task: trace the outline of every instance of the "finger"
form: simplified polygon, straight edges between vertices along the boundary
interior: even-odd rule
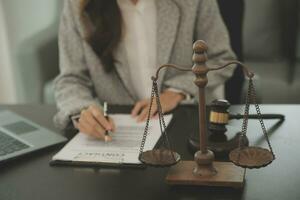
[[[99,125],[95,125],[97,126],[93,127],[92,133],[94,137],[98,138],[99,139],[104,140],[105,138],[105,134],[106,130],[101,126]]]
[[[78,123],[78,128],[79,132],[87,135],[91,135],[91,134],[87,132],[85,128],[82,124]]]
[[[90,112],[84,112],[83,111],[82,116],[79,121],[82,126],[86,128],[84,129],[87,130],[89,134],[95,137],[100,139],[104,139],[104,135],[105,131],[103,127],[97,122]]]
[[[80,132],[91,137],[94,137],[92,133],[92,130],[90,126],[86,123],[83,123],[82,120],[79,124],[78,122],[78,127]]]
[[[105,136],[104,132],[106,131],[100,126],[99,125],[95,127],[90,126],[90,124],[86,124],[84,125],[83,125],[87,131],[88,134],[93,137],[101,140],[104,140]]]
[[[94,136],[98,138],[103,138],[104,130],[101,126],[93,116],[91,112],[87,111],[86,112],[82,112],[81,123],[85,124],[91,128],[90,133]]]
[[[79,122],[74,120],[74,127],[75,129],[79,129],[79,128],[78,125],[79,127]]]
[[[153,115],[156,115],[158,110],[156,104],[156,102],[154,102],[151,109],[150,115],[150,119],[151,119],[155,116]],[[147,109],[147,111],[148,111],[146,116],[143,117],[142,121],[146,121],[147,118],[149,113],[150,105],[149,106]]]
[[[110,123],[112,127],[112,131],[115,132],[116,128],[116,126],[114,121],[110,116],[109,118],[109,123]]]
[[[112,140],[112,138],[110,136],[106,135],[105,134],[105,138],[104,141],[107,142],[111,142]]]
[[[156,119],[158,119],[159,118],[159,114],[157,113],[151,118]]]
[[[140,112],[142,108],[146,106],[148,103],[148,101],[144,100],[137,102],[132,110],[131,114],[133,118],[134,117],[137,117],[139,112]]]
[[[98,124],[99,126],[99,124],[93,116],[91,112],[89,111],[83,111],[81,114],[80,120],[79,121],[83,123],[87,123],[88,124],[92,127],[96,126]]]
[[[156,106],[154,105],[152,109],[151,108],[150,119],[153,119],[155,115],[159,114],[157,113],[158,111]],[[143,119],[143,121],[146,121],[147,117],[146,115],[146,118]]]
[[[99,124],[103,127],[104,127],[105,130],[110,130],[111,132],[112,128],[112,127],[108,120],[106,119],[101,111],[98,107],[92,106],[89,108],[93,116]]]
[[[142,110],[142,111],[138,117],[137,121],[140,122],[142,122],[146,120],[149,114],[150,105],[148,106]],[[154,107],[151,109],[150,118],[152,118],[152,117],[156,112],[156,107]]]
[[[84,115],[83,117],[83,113],[82,111],[81,117],[79,119],[77,124],[80,131],[83,132],[87,133],[87,127],[90,127],[86,120],[85,119]]]
[[[141,122],[146,121],[147,118],[149,113],[150,105],[151,104],[147,104],[147,108],[146,106],[141,112],[138,117],[138,120],[136,121]],[[156,102],[153,102],[151,109],[150,118],[152,118],[152,117],[156,112],[157,114],[157,109]]]

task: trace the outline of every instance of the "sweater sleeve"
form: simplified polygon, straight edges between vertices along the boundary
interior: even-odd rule
[[[59,36],[59,46],[60,68],[60,73],[55,80],[54,91],[55,89],[55,96],[58,112],[54,118],[54,124],[59,128],[64,130],[70,122],[71,116],[80,113],[81,110],[93,104],[100,104],[93,98],[93,86],[85,60],[83,49],[83,39],[80,35],[77,27],[74,21],[74,16],[72,10],[72,0],[66,0],[65,3],[60,25]]]

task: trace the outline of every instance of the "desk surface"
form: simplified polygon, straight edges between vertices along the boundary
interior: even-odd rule
[[[277,158],[271,165],[266,168],[258,170],[247,170],[245,188],[241,190],[201,187],[170,187],[163,182],[169,168],[149,168],[141,170],[123,169],[80,168],[76,167],[50,167],[48,163],[52,156],[60,149],[61,145],[43,150],[4,164],[0,165],[0,200],[7,200],[41,200],[65,199],[78,200],[87,199],[92,200],[97,199],[147,199],[151,200],[168,199],[176,200],[213,199],[231,200],[236,199],[281,199],[295,200],[300,198],[300,177],[297,172],[300,162],[298,153],[300,140],[300,124],[298,118],[300,111],[300,105],[266,105],[262,107],[262,113],[280,113],[286,115],[286,121],[275,131],[269,136]],[[197,113],[197,108],[192,106],[177,108],[174,114],[174,120],[170,126],[171,141],[184,160],[190,160],[194,157],[188,152],[187,145],[188,135],[196,129]],[[0,106],[0,109],[10,109],[34,121],[39,124],[57,132],[52,123],[52,117],[56,111],[54,106],[35,106],[26,105],[22,106]],[[250,121],[248,137],[252,143],[264,145],[266,143],[261,138],[262,134],[257,121]],[[231,113],[242,113],[242,106],[232,106]],[[274,125],[277,121],[266,121],[267,128]],[[232,121],[233,125],[240,126],[242,121]]]

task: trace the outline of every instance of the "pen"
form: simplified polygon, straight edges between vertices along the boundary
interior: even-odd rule
[[[103,112],[104,116],[106,119],[107,120],[109,120],[108,111],[108,106],[107,102],[104,102],[103,108]],[[108,142],[109,140],[109,132],[107,129],[105,132],[105,142]]]

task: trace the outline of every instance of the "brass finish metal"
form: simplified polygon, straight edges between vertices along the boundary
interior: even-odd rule
[[[171,168],[167,175],[166,180],[167,184],[172,185],[184,185],[207,186],[229,187],[238,188],[243,188],[245,181],[245,169],[236,166],[232,163],[228,162],[213,162],[213,165],[218,172],[218,173],[213,176],[197,176],[191,171],[196,167],[196,163],[192,161],[181,161],[176,165]]]
[[[150,103],[150,107],[148,113],[148,115],[144,132],[140,148],[139,160],[143,163],[147,165],[158,167],[167,167],[175,164],[180,161],[180,155],[177,153],[171,150],[171,144],[170,144],[166,130],[166,125],[164,119],[164,115],[162,111],[160,100],[159,92],[158,91],[157,81],[158,80],[153,77],[152,78],[153,83],[152,87]],[[156,103],[158,111],[160,130],[162,134],[163,144],[167,147],[163,148],[155,149],[148,151],[144,152],[144,147],[148,133],[149,129],[150,119],[150,115],[154,100],[156,100]]]
[[[140,161],[148,165],[154,166],[157,167],[162,167],[171,166],[179,162],[180,160],[180,155],[177,153],[167,149],[154,149],[154,150],[143,152],[140,157]]]
[[[212,123],[223,124],[227,124],[229,120],[229,114],[227,113],[223,113],[213,112],[213,110],[210,114],[210,122]]]
[[[215,159],[214,153],[212,151],[208,150],[206,152],[202,152],[201,150],[196,152],[194,157],[196,164],[197,164],[193,170],[194,175],[201,176],[213,176],[217,174],[217,171],[213,165],[213,162]]]
[[[262,148],[258,147],[245,147],[247,148],[240,149],[238,148],[232,151],[229,155],[230,159],[235,165],[243,167],[252,169],[253,168],[257,168],[264,167],[270,164],[275,158],[273,154],[267,149]]]
[[[215,157],[213,152],[207,149],[206,105],[205,98],[205,88],[208,82],[207,74],[211,69],[207,67],[206,63],[207,59],[206,52],[209,49],[204,41],[198,41],[194,43],[193,49],[194,51],[193,60],[194,64],[192,70],[196,77],[194,82],[199,89],[199,126],[200,150],[196,152],[194,157],[195,163],[187,162],[181,162],[177,165],[171,168],[170,172],[167,177],[167,182],[170,184],[179,184],[198,185],[221,186],[232,186],[232,179],[234,176],[229,175],[228,171],[238,176],[237,183],[239,187],[243,187],[245,170],[242,170],[231,164],[224,162],[219,162],[216,168],[215,164],[218,162],[214,162]]]
[[[197,164],[193,171],[194,174],[199,176],[212,176],[217,174],[217,170],[213,166],[214,157],[214,153],[212,151],[208,151],[207,147],[206,120],[206,111],[205,92],[205,88],[208,82],[207,73],[210,71],[206,64],[207,59],[206,52],[208,48],[205,42],[201,41],[198,41],[194,43],[193,49],[194,51],[193,59],[194,65],[192,69],[193,73],[195,74],[196,78],[194,82],[199,89],[199,115],[200,147],[200,151],[196,152],[194,158]]]
[[[208,82],[207,74],[211,71],[219,70],[233,64],[238,64],[242,66],[245,74],[249,79],[251,84],[254,75],[245,65],[237,61],[230,62],[223,66],[213,68],[209,68],[206,64],[207,58],[206,54],[208,47],[204,41],[199,40],[194,43],[193,48],[194,53],[192,58],[194,63],[192,69],[188,69],[169,64],[161,66],[157,71],[156,76],[152,77],[153,85],[149,113],[140,151],[140,160],[148,165],[161,166],[165,166],[175,164],[180,160],[180,156],[176,153],[172,151],[168,139],[164,122],[163,115],[159,98],[158,90],[156,81],[158,80],[160,70],[164,68],[172,68],[183,71],[192,71],[197,78],[193,81],[198,88],[199,94],[199,128],[200,150],[196,152],[194,158],[195,162],[187,161],[183,161],[172,167],[167,177],[167,183],[172,184],[204,185],[213,186],[219,186],[242,187],[244,182],[245,169],[238,168],[231,163],[225,162],[214,162],[215,157],[212,151],[208,150],[207,145],[206,109],[205,94],[205,88]],[[165,137],[168,148],[165,152],[161,149],[143,152],[143,149],[148,131],[149,120],[154,94],[156,98],[161,129],[162,133]],[[213,120],[220,121],[224,124],[226,124],[228,120],[228,113],[224,112],[222,116],[213,117]],[[245,136],[247,124],[244,119],[242,134],[243,137],[239,137],[241,145]],[[263,122],[260,120],[262,126],[267,140],[273,156],[274,156],[267,136]],[[241,148],[238,148],[238,154],[231,153],[234,159],[234,155],[238,155],[238,160],[243,156],[240,152]],[[254,152],[259,153],[260,150],[253,148]],[[259,116],[261,116],[258,106],[256,106]],[[252,87],[248,92],[255,91]],[[246,118],[250,114],[245,112]]]
[[[242,136],[246,136],[248,125],[248,120],[250,104],[253,103],[255,106],[258,117],[263,133],[268,145],[269,149],[265,149],[258,147],[250,147],[244,148],[242,141],[242,137],[240,137],[239,147],[231,152],[229,157],[232,162],[237,165],[243,167],[252,169],[253,168],[259,168],[264,167],[271,163],[275,158],[275,156],[272,148],[264,122],[262,116],[259,106],[256,101],[256,95],[253,81],[250,77],[248,92],[246,100],[242,130]]]

